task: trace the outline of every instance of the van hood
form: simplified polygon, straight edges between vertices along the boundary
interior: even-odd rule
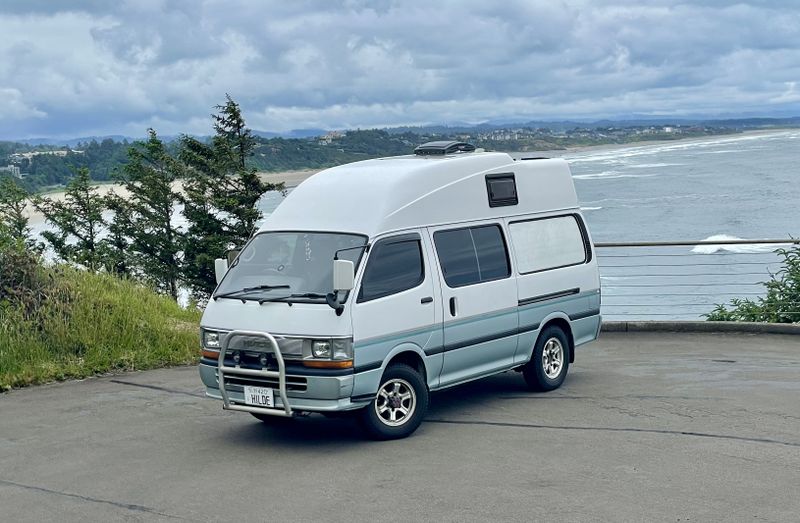
[[[306,336],[352,336],[352,324],[349,312],[349,303],[345,305],[345,310],[341,316],[337,316],[334,310],[325,303],[301,303],[267,302],[261,305],[255,301],[248,301],[244,303],[237,299],[227,299],[209,300],[201,320],[201,326],[208,329],[228,331],[235,330],[247,330],[267,332],[271,334]]]

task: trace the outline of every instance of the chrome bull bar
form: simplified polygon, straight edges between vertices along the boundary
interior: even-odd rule
[[[222,338],[217,370],[218,383],[223,402],[223,409],[230,410],[287,417],[293,416],[293,412],[289,404],[286,391],[286,379],[285,364],[277,342],[273,336],[267,332],[236,330],[230,332]],[[225,388],[225,374],[231,376],[236,375],[269,378],[277,378],[279,383],[278,394],[282,402],[283,408],[268,408],[232,403]],[[260,338],[266,339],[268,343],[268,349],[274,354],[278,364],[278,371],[248,369],[226,366],[224,361],[232,339],[237,337]],[[247,349],[248,352],[266,352],[265,350]]]

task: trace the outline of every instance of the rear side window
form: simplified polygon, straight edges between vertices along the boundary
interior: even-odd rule
[[[360,291],[357,299],[359,303],[387,296],[416,287],[424,281],[424,267],[421,246],[419,239],[394,239],[390,238],[378,242],[374,245],[365,270]]]
[[[516,256],[518,269],[521,274],[541,271],[585,263],[588,259],[585,241],[581,226],[574,215],[510,223],[509,229]]]
[[[434,235],[434,241],[446,284],[451,288],[464,286],[509,277],[510,269],[505,243],[499,226],[495,225],[468,228],[444,231],[437,231]]]

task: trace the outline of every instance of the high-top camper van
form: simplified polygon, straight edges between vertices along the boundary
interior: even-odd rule
[[[290,193],[232,261],[216,260],[218,285],[201,321],[202,357],[198,368],[208,396],[222,400],[225,409],[247,412],[267,423],[300,414],[354,412],[371,438],[401,438],[415,431],[425,416],[431,392],[513,369],[519,371],[530,388],[544,392],[561,386],[580,346],[597,338],[600,326],[600,284],[593,244],[579,208],[568,165],[563,159],[513,158],[506,153],[485,152],[460,142],[433,142],[417,147],[413,155],[368,160],[327,169],[309,178]]]

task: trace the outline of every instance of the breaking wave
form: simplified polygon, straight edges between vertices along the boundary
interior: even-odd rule
[[[644,178],[656,176],[655,174],[624,174],[619,171],[613,170],[608,171],[603,171],[599,173],[584,174],[578,175],[573,175],[574,179],[584,180],[597,179],[605,179],[628,178]]]
[[[658,168],[676,166],[681,166],[686,164],[676,163],[643,163],[641,164],[637,164],[629,165],[628,168],[636,169],[647,168]]]
[[[738,136],[728,136],[712,137],[667,143],[652,144],[646,145],[639,143],[617,148],[592,151],[582,151],[564,155],[570,164],[589,162],[618,161],[622,159],[653,155],[665,152],[683,151],[694,152],[711,148],[723,147],[748,142],[781,138],[796,138],[798,134],[796,131],[778,131],[774,133]]]
[[[736,244],[732,245],[710,244],[696,245],[691,251],[692,253],[699,254],[732,253],[767,253],[772,252],[781,245],[788,245],[786,244]],[[703,240],[703,242],[743,240],[744,239],[724,234],[713,235]]]

